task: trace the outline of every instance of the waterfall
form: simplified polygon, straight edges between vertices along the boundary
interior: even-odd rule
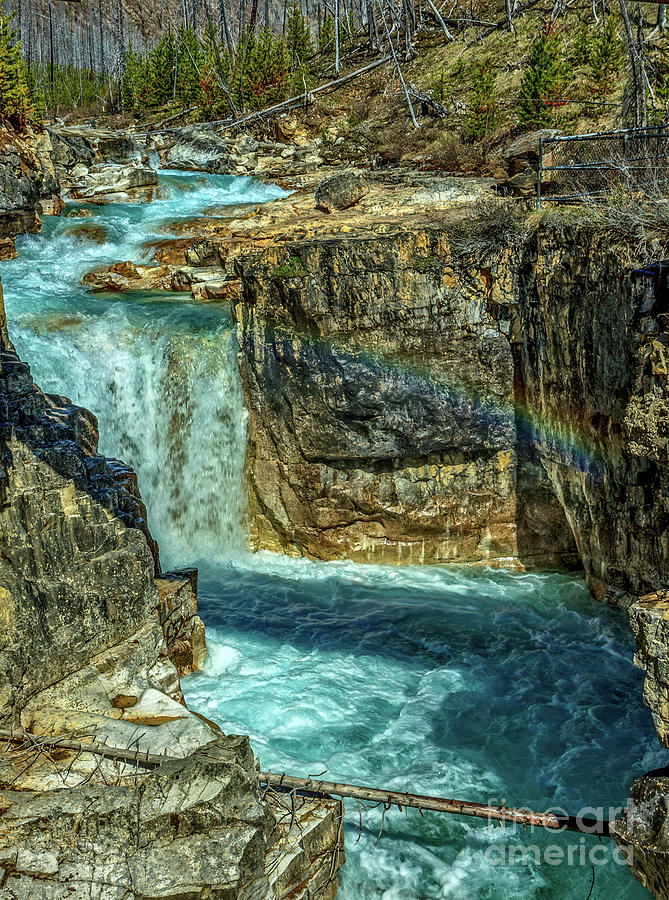
[[[164,568],[240,556],[244,548],[246,498],[245,481],[246,413],[236,360],[237,347],[233,320],[225,304],[198,304],[183,295],[119,294],[90,294],[80,283],[82,275],[97,265],[120,259],[140,259],[143,243],[156,235],[163,222],[195,214],[215,201],[223,205],[249,200],[269,200],[282,191],[248,179],[216,178],[181,178],[170,172],[162,178],[168,198],[145,206],[119,205],[96,210],[95,218],[109,235],[104,245],[76,241],[72,219],[48,219],[42,234],[19,239],[20,257],[3,265],[2,274],[10,329],[20,355],[31,365],[36,382],[45,390],[64,394],[99,417],[100,453],[124,460],[136,470],[152,533],[158,541]]]

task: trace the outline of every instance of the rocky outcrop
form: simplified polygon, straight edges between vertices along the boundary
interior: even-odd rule
[[[248,134],[235,135],[225,131],[219,132],[210,124],[200,124],[174,129],[153,139],[148,138],[149,146],[160,154],[162,167],[194,171],[202,171],[214,174],[254,175],[266,178],[310,174],[324,163],[320,152],[323,141],[319,138],[302,140],[288,143],[281,141],[258,141]]]
[[[94,784],[46,793],[0,792],[1,829],[0,848],[2,895],[7,900],[31,900],[39,896],[83,900],[92,896],[103,898],[201,898],[214,897],[232,900],[263,900],[275,897],[265,873],[265,852],[274,817],[261,802],[255,777],[254,758],[247,739],[228,736],[182,760],[168,762],[142,779],[140,785],[114,785]]]
[[[502,153],[502,162],[507,178],[500,181],[500,185],[504,191],[516,196],[531,197],[536,197],[541,140],[559,136],[561,132],[557,129],[544,128],[528,134],[524,134],[514,140]],[[542,186],[548,186],[550,179],[550,173],[545,173],[542,177]],[[543,161],[545,165],[551,163],[547,155]]]
[[[51,160],[51,148],[48,135],[38,131],[27,130],[20,135],[4,125],[0,130],[0,260],[10,258],[15,254],[14,239],[20,233],[39,231],[40,225],[39,215],[43,211],[58,212],[54,202],[58,195],[59,185]]]
[[[74,199],[98,204],[116,202],[148,202],[153,199],[158,183],[157,172],[149,167],[138,165],[126,166],[104,164],[90,168],[83,176],[70,184],[70,196]]]
[[[18,359],[11,345],[5,343],[1,352],[1,419],[2,451],[0,531],[3,629],[0,638],[0,720],[15,722],[31,696],[82,667],[95,653],[129,638],[149,618],[159,601],[154,579],[158,563],[157,550],[147,529],[145,508],[138,493],[134,474],[122,464],[96,455],[97,433],[95,417],[63,398],[44,394],[33,384],[28,365]]]
[[[637,641],[635,664],[647,672],[644,687],[644,699],[651,711],[656,732],[665,746],[669,746],[669,591],[658,591],[647,595],[634,602],[629,608],[630,622]]]
[[[619,847],[620,855],[627,860],[635,877],[659,900],[669,897],[669,811],[667,801],[669,794],[669,771],[664,769],[649,773],[633,782],[630,792],[630,801],[619,819],[612,823],[611,833]]]
[[[52,159],[61,184],[68,197],[90,203],[101,204],[115,202],[148,202],[155,196],[158,183],[157,172],[148,166],[148,157],[145,149],[130,134],[85,127],[53,127],[47,130],[53,147]]]
[[[498,316],[498,305],[491,304],[491,272],[484,266],[461,266],[454,261],[446,231],[424,228],[385,236],[346,235],[337,240],[302,242],[267,250],[249,265],[241,264],[244,293],[234,311],[239,324],[241,373],[250,414],[249,455],[252,535],[255,545],[326,558],[340,557],[396,563],[442,561],[511,563],[521,558],[526,565],[562,564],[572,559],[573,543],[564,516],[543,472],[519,438],[515,407],[516,382],[510,319]],[[520,508],[520,498],[532,498],[532,517]]]

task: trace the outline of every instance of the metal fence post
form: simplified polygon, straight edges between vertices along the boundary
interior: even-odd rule
[[[540,211],[541,205],[541,181],[543,162],[543,144],[544,138],[540,138],[539,149],[537,179],[537,188],[536,209]]]

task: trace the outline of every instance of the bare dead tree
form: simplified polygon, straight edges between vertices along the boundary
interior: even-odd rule
[[[515,34],[516,30],[513,21],[513,15],[512,0],[505,0],[505,8],[507,24],[508,29],[511,33]]]
[[[649,36],[650,39],[654,38],[658,33],[663,33],[666,28],[666,4],[660,3],[658,6],[657,18],[655,27]]]
[[[432,0],[428,0],[428,3],[438,22],[442,28],[446,36],[447,40],[451,41],[454,40],[453,36],[436,6]],[[507,6],[511,0],[506,0]]]
[[[335,20],[334,24],[335,30],[335,70],[336,74],[340,74],[340,0],[335,0],[335,14],[334,18]]]
[[[221,41],[224,39],[231,61],[234,55],[234,46],[231,37],[225,0],[219,0],[218,5],[219,20],[218,24],[221,37]]]
[[[635,41],[626,0],[619,0],[621,15],[623,20],[626,44],[630,62],[630,81],[628,86],[627,97],[623,97],[623,119],[633,118],[634,127],[646,127],[646,90],[647,80],[645,70],[643,38],[643,24],[641,7],[639,3],[639,20],[637,36]],[[630,115],[629,105],[632,107]]]
[[[385,9],[382,3],[380,10],[383,22],[387,40],[389,44],[391,53],[405,96],[413,124],[416,129],[420,127],[416,117],[410,95],[402,73],[395,49],[388,26]]]

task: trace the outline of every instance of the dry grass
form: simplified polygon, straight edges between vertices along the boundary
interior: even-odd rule
[[[669,258],[669,199],[661,198],[650,202],[646,199],[621,192],[602,204],[586,204],[581,208],[580,223],[603,230],[610,236],[612,242],[629,251],[631,262],[642,264]]]
[[[530,233],[527,223],[526,209],[524,203],[490,196],[480,199],[466,209],[461,217],[450,225],[449,233],[453,255],[458,259],[473,258],[477,260],[489,260],[497,258],[505,249],[521,246]]]

